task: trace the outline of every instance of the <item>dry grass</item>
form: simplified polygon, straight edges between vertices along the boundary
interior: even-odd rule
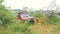
[[[48,24],[46,22],[45,24],[45,19],[46,21],[47,17],[43,17],[41,18],[36,18],[35,20],[35,24],[30,26],[29,29],[30,27],[31,33],[32,34],[60,34],[60,32],[55,31],[57,32],[50,32],[55,30],[54,29],[58,28],[57,27],[56,25],[56,27]]]
[[[44,25],[46,18],[47,20],[47,16],[45,16],[41,18],[35,18],[34,21],[35,19],[35,24],[42,24],[43,23]]]

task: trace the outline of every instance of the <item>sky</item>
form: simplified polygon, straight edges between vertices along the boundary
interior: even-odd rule
[[[54,0],[5,0],[3,1],[5,2],[1,3],[7,7],[11,7],[11,9],[22,9],[24,7],[29,7],[30,8],[31,7],[35,9],[47,8],[47,5],[48,7],[51,2],[52,1]],[[58,0],[56,1],[59,6],[60,6],[60,0]]]

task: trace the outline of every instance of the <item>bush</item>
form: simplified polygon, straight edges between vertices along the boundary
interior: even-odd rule
[[[15,15],[12,13],[10,13],[12,12],[7,9],[6,8],[5,6],[1,5],[0,6],[0,24],[2,25],[6,25],[12,23],[14,23],[18,20],[16,20],[16,15]]]
[[[56,25],[60,25],[60,18],[55,17],[51,17],[49,18],[45,21],[49,24]]]

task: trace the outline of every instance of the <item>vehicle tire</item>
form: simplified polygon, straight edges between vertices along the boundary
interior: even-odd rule
[[[28,22],[30,22],[30,24],[34,24],[34,22],[35,24],[34,19],[32,19]]]

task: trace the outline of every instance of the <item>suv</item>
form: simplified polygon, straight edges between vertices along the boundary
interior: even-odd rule
[[[19,15],[17,16],[18,18],[19,19],[23,21],[29,20],[30,23],[34,23],[34,19],[33,18],[30,14],[21,12],[17,14]]]

